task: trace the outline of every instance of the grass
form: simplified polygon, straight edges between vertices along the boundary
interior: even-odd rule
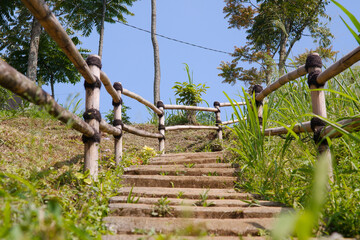
[[[257,119],[256,112],[250,107],[254,105],[253,99],[244,92],[243,96],[247,102],[247,111],[238,106],[234,106],[235,114],[239,119],[245,116],[249,119],[236,125],[231,130],[235,137],[230,147],[235,156],[233,162],[240,165],[239,177],[242,181],[238,181],[238,186],[247,191],[260,194],[266,199],[281,202],[296,209],[307,209],[311,203],[310,198],[313,187],[312,181],[317,163],[317,148],[312,139],[312,134],[308,133],[298,135],[293,132],[283,136],[263,137],[262,131],[266,128],[290,125],[310,120],[311,116],[310,93],[305,76],[284,86],[270,95],[264,103],[264,112],[262,129]],[[360,220],[358,216],[360,216],[360,179],[359,170],[360,164],[359,157],[360,145],[358,141],[360,133],[348,133],[343,137],[331,140],[329,145],[332,153],[335,181],[329,184],[329,192],[325,193],[325,202],[319,215],[320,225],[313,225],[311,234],[330,234],[336,231],[346,237],[355,237],[360,235]],[[360,71],[356,67],[339,75],[328,83],[326,87],[326,101],[328,117],[327,122],[332,124],[346,117],[355,117],[360,108],[359,82],[360,78]]]
[[[149,158],[155,155],[158,142],[152,139],[144,138],[124,133],[124,158],[121,166],[116,168],[113,158],[113,137],[103,133],[100,149],[99,172],[99,181],[94,183],[89,182],[88,174],[83,172],[83,144],[81,140],[81,134],[69,128],[52,117],[41,108],[34,106],[25,106],[18,110],[0,110],[0,239],[98,239],[108,231],[101,219],[108,214],[108,199],[117,194],[117,190],[122,187],[120,183],[124,167],[139,164],[146,164]],[[213,141],[214,135],[207,131],[198,131],[194,134],[190,132],[172,133],[167,134],[167,152],[176,152],[178,148],[194,151],[205,148]],[[158,131],[153,125],[140,124],[135,127],[151,131]],[[128,197],[130,202],[137,202],[139,198],[130,193]]]

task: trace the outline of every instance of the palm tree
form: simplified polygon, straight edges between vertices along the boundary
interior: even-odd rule
[[[80,0],[76,1],[62,1],[59,6],[61,8],[66,12],[65,17],[74,30],[81,31],[83,36],[87,37],[90,35],[95,25],[97,31],[100,35],[99,42],[99,50],[98,54],[100,57],[102,56],[104,33],[104,23],[107,22],[111,23],[122,22],[126,22],[124,15],[135,15],[128,10],[127,6],[132,6],[136,0]]]

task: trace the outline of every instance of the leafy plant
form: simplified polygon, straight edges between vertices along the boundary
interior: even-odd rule
[[[168,204],[170,204],[170,200],[167,199],[167,197],[161,197],[158,201],[154,206],[152,211],[151,216],[156,217],[165,217],[168,215],[172,215],[171,212],[173,208]]]
[[[128,110],[132,109],[131,108],[123,104],[122,107],[121,111],[122,121],[125,124],[131,124],[130,119],[130,117],[128,115]],[[107,121],[107,122],[112,123],[114,120],[114,114],[113,110],[109,110],[105,117]]]
[[[337,1],[333,0],[331,0],[334,4],[338,6],[349,18],[353,24],[356,28],[359,33],[360,31],[360,24],[358,20],[357,20],[355,16],[339,3]],[[359,44],[360,44],[360,38],[358,34],[348,25],[344,19],[340,16],[340,17],[348,29]]]
[[[200,193],[200,200],[194,203],[195,206],[199,206],[208,207],[214,206],[216,205],[212,202],[207,202],[208,197],[208,193],[210,189],[208,189],[202,193]]]
[[[137,197],[132,195],[132,194],[134,186],[132,186],[131,191],[130,189],[127,199],[127,201],[125,202],[130,203],[138,203],[140,199],[140,198],[139,196],[136,200],[135,198]]]
[[[195,165],[195,163],[184,163],[184,167],[187,168],[193,168]]]
[[[202,97],[202,94],[206,93],[206,89],[209,88],[205,84],[201,84],[201,83],[196,85],[193,80],[193,74],[190,75],[190,71],[189,66],[185,63],[184,62],[186,73],[187,71],[188,81],[186,82],[175,82],[175,84],[173,88],[171,88],[175,90],[175,95],[177,96],[176,101],[179,105],[180,104],[191,106],[197,106],[199,103],[206,102]],[[196,113],[193,111],[186,111],[187,116],[189,124],[193,124],[197,122],[195,117]]]

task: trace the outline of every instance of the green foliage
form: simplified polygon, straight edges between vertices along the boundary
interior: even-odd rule
[[[138,203],[140,199],[140,197],[139,197],[136,199],[135,200],[136,196],[133,196],[132,193],[134,186],[132,186],[131,190],[129,192],[126,203]]]
[[[6,15],[6,21],[0,23],[0,38],[5,40],[0,43],[0,57],[20,72],[26,75],[27,69],[32,23],[32,16],[28,10],[20,3],[15,1],[14,5],[12,6],[13,10]],[[69,83],[74,84],[80,81],[81,76],[72,63],[54,41],[43,31],[40,36],[38,58],[37,81],[39,85],[45,84],[53,87],[55,83]],[[74,34],[73,29],[67,28],[66,30],[72,41],[79,49],[79,51],[83,56],[85,58],[90,50],[80,48],[81,42]],[[63,19],[61,16],[63,12],[56,8],[54,0],[46,3],[49,4],[55,14],[64,24]],[[53,91],[52,95],[55,95]]]
[[[154,206],[152,211],[151,216],[156,217],[165,217],[169,215],[172,215],[171,212],[173,208],[168,204],[170,204],[170,200],[167,199],[167,197],[161,197],[158,201]]]
[[[194,203],[195,206],[209,207],[214,206],[216,205],[212,202],[207,202],[208,197],[208,193],[210,189],[205,190],[203,193],[200,194],[200,200]]]
[[[338,6],[349,18],[353,24],[356,28],[359,33],[360,31],[360,25],[359,21],[355,18],[355,16],[344,7],[336,1],[335,0],[331,0],[334,4]],[[340,16],[340,17],[348,29],[359,44],[360,44],[360,38],[358,34],[348,25],[344,19]]]
[[[130,119],[130,117],[128,115],[128,110],[132,109],[131,108],[123,104],[122,107],[121,111],[122,115],[122,120],[124,124],[128,124],[129,125],[131,124]],[[105,114],[105,118],[107,122],[112,124],[112,123],[114,120],[114,114],[113,110],[110,109],[106,115]]]
[[[175,95],[177,96],[176,100],[177,104],[181,104],[189,106],[197,106],[199,103],[206,102],[202,97],[202,94],[205,94],[208,87],[204,84],[194,84],[193,77],[192,73],[190,76],[190,71],[189,67],[185,62],[185,69],[187,73],[188,78],[188,82],[175,82],[175,86],[171,89],[175,89]],[[195,124],[196,122],[196,113],[195,111],[187,110],[189,111],[185,111],[187,119],[189,124]]]
[[[52,177],[57,175],[57,170],[49,170],[47,178],[43,179],[43,173],[34,173],[28,180],[23,177],[16,174],[5,173],[0,175],[1,194],[0,205],[0,239],[87,239],[100,238],[101,234],[106,234],[107,230],[100,220],[108,214],[108,198],[116,193],[113,179],[119,179],[118,176],[120,169],[107,169],[108,171],[100,173],[99,181],[91,184],[87,180],[86,176],[80,172],[70,170],[51,180]],[[58,189],[51,190],[52,185]],[[88,199],[92,199],[91,203]]]
[[[57,6],[58,9],[66,12],[64,17],[66,21],[70,23],[74,30],[81,31],[83,36],[87,37],[91,35],[94,25],[98,33],[100,33],[101,23],[103,8],[103,1],[97,1],[90,3],[86,0],[80,0],[75,2],[73,1],[61,1]],[[105,4],[106,4],[105,22],[111,23],[115,23],[118,21],[122,22],[126,22],[126,19],[124,15],[135,15],[129,11],[127,7],[132,5],[137,0],[106,0]]]
[[[302,38],[304,31],[308,31],[315,42],[319,43],[319,46],[326,48],[331,44],[329,39],[333,37],[325,21],[330,19],[326,13],[325,8],[329,1],[327,0],[304,0],[284,1],[270,0],[272,1],[258,0],[225,0],[226,5],[223,10],[229,23],[229,28],[245,29],[247,36],[247,40],[246,44],[240,47],[235,47],[235,52],[231,55],[235,58],[230,62],[222,62],[219,68],[222,72],[218,75],[223,77],[225,83],[235,84],[238,81],[243,81],[252,85],[264,82],[269,85],[273,71],[274,61],[275,56],[279,56],[278,64],[280,74],[283,74],[285,67],[285,63],[294,45]],[[250,64],[258,65],[249,69],[238,66],[239,62],[246,62]]]
[[[175,86],[171,89],[175,89],[175,95],[178,96],[175,101],[179,104],[181,104],[191,106],[196,106],[200,103],[206,101],[202,98],[202,94],[205,94],[208,87],[204,84],[194,84],[193,80],[193,76],[191,75],[190,74],[189,66],[185,63],[185,69],[187,73],[188,78],[188,82],[175,82]]]
[[[311,180],[317,164],[317,147],[312,140],[312,134],[308,133],[296,134],[291,130],[295,124],[307,121],[313,117],[311,103],[310,91],[306,83],[307,79],[303,77],[291,82],[269,95],[268,99],[264,103],[264,120],[261,128],[258,122],[256,112],[251,106],[255,106],[254,99],[243,91],[244,98],[247,103],[246,107],[234,106],[235,115],[239,120],[247,116],[247,121],[241,121],[231,130],[236,137],[230,147],[236,157],[233,161],[241,166],[240,167],[238,187],[248,191],[260,194],[267,199],[280,202],[302,211],[281,221],[285,224],[280,223],[284,232],[286,223],[292,222],[293,231],[287,230],[285,234],[297,232],[297,237],[304,239],[315,234],[323,234],[337,232],[346,237],[354,237],[360,234],[358,215],[360,211],[358,204],[360,200],[360,179],[359,171],[360,163],[358,158],[360,135],[356,132],[351,133],[342,129],[334,123],[347,118],[355,118],[360,107],[359,86],[360,72],[357,66],[348,70],[329,81],[325,92],[328,117],[325,122],[344,134],[342,138],[332,139],[329,144],[332,153],[334,172],[334,182],[329,184],[328,191],[323,197],[328,196],[323,203],[318,193],[312,193],[318,189],[317,183],[324,181]],[[285,126],[290,132],[281,138],[274,136],[263,137],[262,132],[265,128]]]

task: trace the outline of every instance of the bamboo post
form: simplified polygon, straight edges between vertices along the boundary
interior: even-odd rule
[[[119,102],[117,102],[113,101],[112,103],[114,107],[114,119],[113,126],[118,128],[122,131],[123,130],[122,113],[122,100],[121,95],[123,90],[122,86],[120,82],[115,82],[113,86],[116,91],[118,96],[119,96]],[[115,136],[114,135],[115,142],[114,140],[115,154],[115,161],[117,166],[119,165],[122,160],[122,156],[123,154],[122,149],[123,145],[123,141],[122,132],[121,135]]]
[[[162,136],[162,138],[159,138],[159,152],[160,150],[161,154],[165,154],[165,122],[164,109],[164,105],[162,101],[158,101],[157,104],[157,108],[159,108],[162,112],[162,114],[158,114],[159,120],[159,132]]]
[[[217,101],[214,102],[214,107],[218,110],[215,113],[215,120],[217,121],[215,121],[217,128],[218,126],[217,132],[217,136],[219,140],[222,140],[223,138],[222,123],[221,118],[220,103]]]
[[[83,116],[86,122],[94,129],[95,133],[92,137],[86,137],[84,134],[82,138],[85,146],[85,164],[84,171],[89,170],[91,176],[93,180],[97,181],[98,171],[98,162],[99,154],[98,152],[101,135],[99,131],[99,124],[101,120],[101,115],[99,111],[100,91],[101,83],[99,79],[100,77],[100,70],[102,66],[99,56],[95,55],[91,55],[87,58],[86,62],[89,66],[91,72],[96,79],[96,83],[90,84],[85,81],[86,97],[85,112]]]
[[[262,127],[263,117],[263,100],[260,101],[256,100],[257,115],[259,120],[259,124],[261,128]],[[253,95],[255,91],[255,98],[263,91],[263,87],[260,85],[254,85],[252,91],[252,93]]]
[[[314,133],[314,142],[318,145],[319,159],[323,159],[328,161],[328,174],[331,181],[333,181],[332,159],[330,149],[326,140],[321,137],[321,133],[326,124],[319,118],[315,117],[311,119],[311,128]],[[318,53],[313,53],[308,55],[305,67],[308,73],[308,84],[310,89],[323,89],[325,84],[318,84],[317,78],[321,72],[322,62],[320,57]],[[312,109],[313,113],[320,116],[325,118],[327,117],[325,95],[325,91],[311,91]]]

